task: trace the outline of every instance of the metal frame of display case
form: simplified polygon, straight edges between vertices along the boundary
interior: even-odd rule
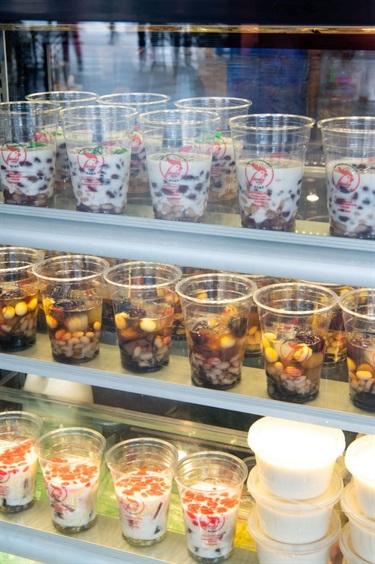
[[[110,257],[155,260],[179,264],[183,256],[184,265],[325,281],[374,287],[375,267],[374,242],[328,237],[324,226],[320,234],[310,235],[308,223],[298,223],[298,233],[259,232],[219,223],[195,225],[156,220],[149,216],[105,217],[61,210],[24,208],[15,206],[0,206],[0,242],[4,244],[27,245],[46,249],[97,254]],[[38,26],[38,21],[121,21],[169,25],[178,32],[182,24],[188,23],[208,33],[216,33],[223,26],[233,26],[232,33],[250,33],[263,32],[269,45],[285,32],[299,38],[307,45],[317,45],[321,42],[341,46],[364,38],[373,45],[375,34],[375,8],[373,0],[365,0],[354,7],[346,0],[311,0],[302,3],[296,0],[249,1],[245,0],[200,2],[155,1],[92,0],[88,2],[49,0],[37,2],[33,0],[13,0],[0,8],[0,28],[21,28],[28,19]],[[47,336],[39,335],[37,346],[21,353],[1,355],[2,368],[75,381],[180,401],[187,400],[204,405],[260,415],[274,415],[298,421],[308,421],[358,432],[375,433],[374,415],[359,411],[350,402],[346,382],[323,381],[320,397],[309,405],[288,404],[269,399],[266,394],[263,370],[244,369],[243,383],[233,390],[224,392],[193,387],[189,381],[190,373],[187,358],[172,357],[170,367],[161,375],[142,377],[125,373],[111,346],[103,345],[98,359],[84,366],[68,367],[52,361]],[[132,562],[176,562],[180,556],[181,538],[164,543],[147,553],[106,546],[105,536],[114,523],[104,523],[99,536],[93,531],[88,531],[78,538],[68,538],[50,529],[47,520],[40,524],[35,515],[45,515],[46,508],[37,506],[23,515],[2,519],[2,549],[19,555],[49,561],[53,553],[54,562],[65,564],[67,552],[71,562],[127,561]],[[245,552],[244,561],[249,562],[249,551]],[[243,562],[239,552],[234,562]]]

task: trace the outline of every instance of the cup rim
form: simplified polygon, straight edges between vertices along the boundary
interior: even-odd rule
[[[293,132],[301,130],[310,129],[315,125],[316,121],[314,118],[307,116],[296,114],[270,113],[258,113],[256,114],[252,113],[250,114],[246,114],[229,118],[228,122],[232,130],[234,128],[245,131],[257,131],[273,133],[276,131],[281,132]],[[243,124],[240,122],[246,119],[250,121],[256,118],[298,118],[302,123],[290,124],[282,124],[278,125],[272,123],[266,126],[262,125],[257,125],[255,122],[253,125]]]
[[[215,125],[220,123],[220,117],[216,112],[203,110],[177,109],[168,109],[164,110],[155,110],[150,112],[146,112],[139,115],[139,118],[141,125],[146,126],[160,127],[167,126],[172,126],[190,125],[203,126],[208,124]],[[198,119],[200,117],[203,119]]]
[[[0,114],[4,114],[12,116],[14,115],[25,116],[37,116],[45,114],[49,116],[57,115],[60,109],[60,105],[54,102],[42,101],[20,100],[22,101],[18,101],[0,102]],[[30,112],[31,109],[34,112]]]
[[[106,452],[105,457],[105,462],[109,468],[111,465],[114,469],[116,467],[116,463],[114,463],[109,460],[115,451],[125,446],[131,446],[141,442],[141,444],[147,444],[147,442],[151,442],[155,444],[155,446],[165,446],[169,448],[174,459],[174,461],[171,467],[175,468],[178,462],[178,449],[171,443],[165,440],[153,437],[137,437],[139,438],[128,439],[115,444]]]
[[[72,90],[64,91],[52,90],[50,91],[44,91],[31,93],[25,96],[26,100],[31,101],[43,102],[50,103],[71,103],[76,101],[82,102],[86,101],[95,100],[99,97],[95,92],[85,91]],[[57,101],[48,99],[47,95],[52,95],[50,94],[62,99]],[[73,97],[79,95],[78,99]],[[80,97],[82,93],[84,96]]]
[[[174,480],[182,486],[198,492],[203,489],[192,485],[186,486],[178,475],[179,470],[190,461],[201,459],[208,462],[209,458],[216,458],[218,461],[224,458],[237,464],[240,475],[237,480],[237,483],[233,484],[234,487],[242,486],[247,478],[249,470],[245,462],[238,457],[229,453],[222,451],[202,451],[194,452],[185,456],[179,460],[176,466]]]
[[[375,135],[375,117],[371,116],[360,116],[356,115],[354,116],[341,116],[323,119],[317,122],[317,127],[322,130],[323,134],[326,131],[330,133],[355,134],[368,134]],[[372,126],[371,130],[367,129],[363,129],[353,126],[349,125],[349,120],[356,121],[359,125],[361,122],[364,126],[367,122]]]
[[[18,418],[23,418],[31,422],[31,421],[37,425],[37,428],[33,434],[36,440],[39,436],[43,425],[43,419],[37,415],[31,412],[27,411],[15,410],[9,411],[4,411],[0,413],[0,421],[9,418],[16,420]]]
[[[96,278],[105,274],[109,267],[109,263],[104,259],[100,257],[90,255],[78,254],[73,255],[60,255],[42,260],[33,266],[32,271],[35,276],[46,281],[63,283],[70,282],[77,282],[84,281]],[[102,267],[101,271],[77,277],[76,276],[61,278],[54,276],[50,276],[43,274],[38,271],[39,268],[60,262],[64,259],[66,261],[74,261],[82,258],[90,260],[96,263]]]
[[[254,103],[249,99],[237,97],[225,96],[201,96],[199,97],[182,98],[174,101],[175,106],[180,109],[188,109],[195,110],[199,109],[210,110],[217,112],[217,113],[232,110],[244,108],[248,108]],[[200,105],[195,106],[194,103],[199,101],[204,102],[204,101],[221,102],[227,101],[230,103],[227,105],[212,105],[204,106],[206,105],[198,106]],[[191,101],[191,105],[187,104]]]
[[[18,272],[29,269],[43,261],[45,255],[44,250],[36,249],[29,247],[6,246],[0,248],[0,257],[3,251],[26,252],[31,254],[35,253],[40,257],[36,261],[30,262],[27,264],[7,268],[3,268],[0,264],[0,274],[4,274],[17,271]]]
[[[106,105],[126,105],[135,107],[137,109],[141,109],[142,106],[155,105],[169,102],[171,98],[170,96],[164,94],[144,92],[124,92],[122,93],[107,94],[98,97],[98,103],[102,102]],[[155,100],[141,101],[137,101],[135,98],[143,96],[155,97]],[[119,99],[123,96],[125,99],[128,95],[130,99],[129,102],[117,102],[115,99],[117,96]],[[133,101],[131,101],[131,97],[134,97]],[[137,108],[138,105],[141,108]],[[110,99],[113,99],[111,102]]]
[[[330,311],[338,302],[338,297],[336,293],[330,289],[316,284],[296,282],[292,282],[290,283],[283,283],[271,284],[257,289],[253,296],[254,301],[258,308],[262,308],[277,315],[292,315],[295,317],[303,317],[313,314],[322,313]],[[297,287],[299,286],[312,287],[316,290],[320,291],[332,299],[332,304],[325,305],[313,310],[300,311],[298,310],[278,309],[263,303],[260,300],[260,296],[271,290],[285,289],[287,287]]]
[[[50,460],[40,453],[43,441],[52,437],[64,435],[75,434],[79,431],[80,432],[84,431],[87,436],[95,437],[98,441],[98,453],[97,458],[101,458],[105,448],[106,444],[106,439],[102,434],[95,430],[90,428],[82,427],[74,426],[76,427],[66,427],[55,429],[44,434],[39,437],[38,438],[35,443],[35,448],[39,457],[44,460]],[[88,456],[82,456],[81,459],[92,459],[92,457]],[[67,462],[56,462],[56,464],[64,465]]]
[[[355,317],[359,319],[375,321],[375,288],[358,288],[353,290],[339,297],[338,302],[341,308],[345,313]],[[367,295],[372,295],[374,299],[374,315],[366,315],[356,312],[348,307],[346,304],[347,301],[350,301],[353,296],[362,294],[367,292]]]
[[[164,263],[141,261],[129,261],[131,262],[122,263],[113,266],[109,268],[104,275],[106,282],[111,285],[119,288],[140,289],[140,290],[145,289],[147,290],[161,288],[175,285],[182,275],[182,271],[178,266]],[[124,268],[127,269],[128,265],[131,268],[141,267],[152,268],[167,267],[171,272],[174,271],[173,279],[154,284],[126,284],[109,279],[109,275]]]
[[[76,105],[64,108],[60,108],[59,114],[65,124],[86,122],[87,120],[104,119],[106,116],[99,115],[103,112],[108,113],[113,109],[118,110],[123,110],[123,115],[120,114],[119,118],[136,118],[138,115],[138,111],[132,106],[124,104],[89,104],[85,105]],[[81,110],[89,111],[93,111],[93,115],[80,115]],[[96,116],[96,111],[98,112]]]
[[[252,298],[256,290],[256,283],[245,275],[233,273],[230,274],[226,273],[207,273],[205,274],[200,274],[186,277],[180,280],[176,285],[176,293],[184,299],[190,302],[201,305],[208,305],[223,304],[238,303],[249,300],[249,298]],[[233,279],[243,283],[245,287],[248,287],[248,292],[245,294],[236,298],[223,298],[217,301],[201,299],[189,296],[184,290],[184,286],[188,285],[189,283],[203,281],[210,279]],[[207,290],[207,288],[202,288],[202,291]]]

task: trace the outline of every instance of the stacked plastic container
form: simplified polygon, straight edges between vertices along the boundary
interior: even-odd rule
[[[345,488],[341,500],[341,506],[348,519],[348,523],[343,529],[340,540],[340,547],[343,554],[349,564],[375,564],[375,435],[363,435],[355,440],[348,446],[345,456],[345,464],[352,476],[351,480]]]
[[[345,436],[341,430],[269,417],[262,417],[251,426],[248,435],[248,444],[255,454],[256,464],[249,474],[248,490],[256,501],[248,516],[248,529],[256,543],[259,564],[327,564],[333,552],[337,550],[341,526],[341,522],[334,508],[341,496],[343,489],[342,477],[335,467],[338,458],[345,450]]]

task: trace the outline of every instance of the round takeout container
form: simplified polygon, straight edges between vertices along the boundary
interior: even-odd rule
[[[343,481],[337,472],[334,472],[329,489],[320,496],[307,500],[300,501],[284,499],[273,495],[264,488],[260,482],[258,469],[256,465],[250,472],[247,485],[249,491],[256,501],[260,526],[266,535],[279,542],[304,544],[315,542],[326,536],[329,530],[333,510],[343,491]]]
[[[321,539],[316,542],[301,544],[281,543],[267,536],[260,525],[257,507],[253,507],[250,511],[248,519],[248,528],[249,532],[253,537],[256,543],[258,560],[260,564],[326,564],[329,560],[331,548],[338,542],[341,527],[339,518],[336,512],[332,512],[332,517],[327,534]]]
[[[350,533],[353,550],[361,558],[370,563],[375,563],[375,520],[372,520],[367,517],[360,511],[355,492],[355,487],[352,480],[345,488],[341,497],[341,506],[348,519],[349,523]]]
[[[285,499],[303,500],[321,496],[330,486],[336,460],[343,452],[345,448],[345,435],[341,430],[317,425],[297,422],[271,417],[263,417],[255,422],[250,428],[248,434],[248,446],[254,451],[259,472],[259,479],[262,486],[271,493]]]
[[[342,528],[341,532],[340,539],[339,543],[340,549],[343,555],[343,559],[342,564],[370,564],[361,558],[355,553],[352,542],[351,538],[350,529],[350,524],[348,523]]]
[[[360,509],[369,519],[375,519],[375,435],[364,435],[352,442],[348,447],[345,454],[345,465],[352,476],[357,502]]]

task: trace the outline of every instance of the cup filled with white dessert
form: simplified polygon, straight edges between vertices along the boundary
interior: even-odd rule
[[[167,525],[173,478],[176,465],[178,461],[178,450],[169,442],[159,439],[148,437],[142,437],[123,441],[115,445],[106,453],[105,460],[111,474],[119,509],[119,514],[123,537],[129,544],[137,546],[150,546],[163,540],[167,534]]]
[[[40,437],[35,445],[39,461],[43,474],[44,483],[48,496],[53,525],[61,532],[74,534],[90,528],[95,524],[97,517],[97,494],[99,485],[101,461],[105,445],[105,439],[101,434],[94,430],[82,427],[67,427],[48,432]]]
[[[59,104],[25,101],[0,103],[0,187],[3,193],[5,204],[41,207],[48,207],[54,192],[56,157],[56,133],[59,117]]]
[[[167,264],[143,261],[133,261],[111,266],[105,276],[113,306],[114,318],[123,368],[138,373],[144,373],[157,371],[169,364],[169,352],[174,320],[174,308],[176,299],[175,286],[182,274],[179,267]]]
[[[169,110],[148,112],[140,115],[141,130],[146,151],[149,181],[152,202],[155,218],[167,220],[195,222],[201,221],[205,213],[208,199],[212,159],[214,144],[214,136],[219,126],[220,118],[216,113],[208,111],[178,110]]]
[[[348,116],[323,119],[317,124],[321,131],[325,161],[328,206],[330,229],[330,234],[334,236],[367,239],[375,239],[375,216],[374,212],[375,202],[375,116]]]
[[[234,547],[234,537],[243,484],[247,477],[248,469],[244,461],[235,456],[228,453],[217,451],[200,451],[184,457],[177,466],[175,477],[180,495],[184,519],[188,552],[193,559],[199,562],[220,562],[229,558],[233,555]]]
[[[34,267],[33,272],[38,280],[38,285],[43,306],[53,357],[56,361],[69,364],[78,364],[92,360],[99,352],[102,322],[102,308],[104,289],[104,274],[109,266],[105,259],[89,255],[61,255],[45,259]]]
[[[149,186],[149,181],[147,169],[146,152],[140,127],[138,116],[143,113],[159,110],[165,110],[170,97],[164,94],[145,92],[125,92],[103,95],[98,98],[98,102],[102,104],[118,104],[130,106],[136,109],[138,113],[134,128],[131,149],[130,171],[128,191],[128,202],[139,203],[144,202],[145,196],[149,196],[150,191]]]
[[[72,186],[70,175],[69,162],[65,140],[61,124],[61,118],[56,131],[56,161],[55,180],[54,195],[58,197],[64,197],[64,202],[66,198],[73,198]],[[62,91],[51,91],[31,93],[26,96],[26,100],[37,102],[50,103],[58,104],[60,109],[72,107],[87,104],[93,104],[97,101],[97,96],[94,92],[66,90]]]
[[[26,349],[33,345],[36,340],[38,309],[38,285],[36,276],[32,271],[33,266],[43,260],[44,252],[36,249],[26,247],[4,246],[0,249],[0,352],[14,352]]]
[[[60,110],[62,125],[68,153],[71,177],[76,204],[76,210],[86,212],[109,214],[120,214],[124,212],[127,202],[128,183],[130,170],[131,146],[137,110],[126,106],[97,104],[95,105],[78,106]]]
[[[41,418],[32,413],[24,411],[2,411],[0,415],[0,512],[11,513],[17,513],[32,506],[35,500],[35,486],[37,470],[37,456],[35,448],[35,443],[41,433],[43,422]]]
[[[283,114],[252,114],[230,118],[229,121],[236,162],[238,187],[238,202],[242,225],[246,228],[286,231],[294,231],[303,180],[306,148],[315,121],[311,117]]]
[[[208,201],[215,203],[237,203],[237,182],[236,165],[234,157],[234,153],[229,124],[229,118],[241,115],[247,114],[252,103],[249,99],[242,98],[219,96],[205,96],[203,97],[197,97],[180,99],[175,102],[176,107],[180,109],[199,110],[207,110],[216,112],[220,118],[220,123],[217,131],[215,134],[214,146],[212,156],[211,177]]]

